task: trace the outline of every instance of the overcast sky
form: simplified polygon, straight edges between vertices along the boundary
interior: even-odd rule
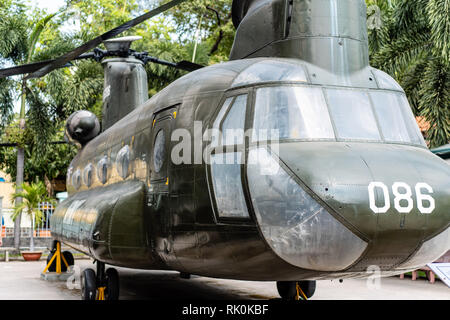
[[[51,13],[55,12],[66,3],[65,2],[64,0],[29,0],[30,4],[34,7],[43,8],[48,9],[49,13]]]

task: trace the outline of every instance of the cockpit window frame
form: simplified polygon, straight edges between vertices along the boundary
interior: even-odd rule
[[[409,142],[404,142],[386,141],[383,134],[382,130],[370,93],[373,92],[390,92],[402,96],[407,99],[406,95],[404,92],[397,90],[381,88],[353,88],[341,86],[325,85],[321,85],[286,81],[288,82],[276,82],[255,84],[251,87],[253,94],[251,109],[251,114],[247,120],[248,121],[253,121],[255,112],[256,93],[258,89],[269,87],[310,87],[321,88],[326,102],[327,108],[333,128],[335,139],[294,139],[292,138],[280,139],[280,141],[287,142],[345,142],[368,143],[374,143],[400,145],[419,147],[428,150],[427,146],[421,144]],[[335,121],[330,111],[330,103],[326,93],[326,89],[351,90],[363,92],[367,95],[370,102],[371,109],[374,115],[375,120],[381,140],[357,139],[344,139],[338,137]],[[249,141],[249,146],[256,145],[258,141]],[[248,86],[246,89],[251,90]]]
[[[249,144],[249,137],[244,135],[243,143],[239,145],[222,145],[222,135],[220,135],[219,144],[214,146],[211,144],[211,149],[208,153],[208,162],[205,167],[209,194],[213,210],[215,223],[220,223],[232,225],[238,225],[255,226],[255,218],[248,187],[245,162],[247,162],[248,153],[245,146]],[[232,149],[234,153],[241,152],[241,155],[244,159],[240,165],[240,178],[244,201],[247,207],[248,217],[238,217],[220,216],[219,212],[213,184],[213,180],[211,164],[211,156],[215,154],[231,152]],[[222,131],[222,125],[234,104],[238,96],[243,95],[247,95],[247,100],[244,125],[244,132],[252,125],[254,98],[254,87],[246,87],[227,90],[221,99],[216,111],[213,114],[208,124],[209,129],[213,128],[215,122],[228,98],[233,98],[218,125],[218,129]]]

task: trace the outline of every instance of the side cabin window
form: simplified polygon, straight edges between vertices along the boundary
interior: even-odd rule
[[[81,174],[80,169],[76,169],[72,176],[72,185],[75,189],[79,189],[81,185]]]
[[[125,146],[121,148],[117,154],[116,161],[116,166],[119,176],[125,179],[129,176],[130,172],[130,148],[127,144]]]
[[[242,185],[242,168],[244,152],[228,152],[228,150],[242,149],[244,142],[245,120],[246,116],[248,95],[244,94],[226,99],[213,124],[213,129],[220,130],[221,134],[213,141],[211,145],[214,149],[210,161],[210,172],[212,179],[212,184],[214,197],[217,209],[217,213],[220,218],[240,218],[248,219],[249,216]],[[228,145],[234,147],[229,149]]]
[[[108,157],[105,155],[98,161],[97,166],[97,174],[98,178],[102,184],[105,184],[107,182],[108,178]]]
[[[93,173],[94,169],[93,165],[89,163],[83,170],[83,181],[86,186],[89,187],[92,185],[93,179]]]

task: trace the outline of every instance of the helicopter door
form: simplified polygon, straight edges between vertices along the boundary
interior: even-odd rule
[[[159,192],[164,191],[168,192],[169,179],[168,172],[168,166],[170,159],[170,136],[172,129],[173,121],[176,116],[176,107],[167,109],[160,112],[155,115],[152,126],[152,135],[151,133],[152,141],[152,155],[150,163],[150,184],[154,186],[158,186]]]

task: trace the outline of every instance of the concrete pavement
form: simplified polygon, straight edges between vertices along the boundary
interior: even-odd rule
[[[123,268],[117,268],[120,275],[121,299],[128,300],[144,299],[155,300],[182,300],[186,299],[223,300],[230,300],[265,299],[278,298],[275,282],[257,282],[217,279],[194,276],[189,279],[181,279],[177,272],[135,270]],[[316,293],[311,300],[337,300],[341,299],[350,300],[382,299],[391,300],[403,299],[410,300],[450,300],[450,289],[440,281],[432,284],[423,279],[413,281],[407,278],[402,280],[396,277],[394,278],[382,278],[378,288],[365,280],[344,280],[343,284],[338,281],[318,281]],[[14,261],[14,262],[0,262],[0,300],[80,300],[80,291],[77,287],[77,276],[72,277],[69,282],[48,282],[41,279],[40,274],[45,267],[45,261],[31,262]],[[77,271],[89,267],[94,267],[91,260],[76,260]]]

